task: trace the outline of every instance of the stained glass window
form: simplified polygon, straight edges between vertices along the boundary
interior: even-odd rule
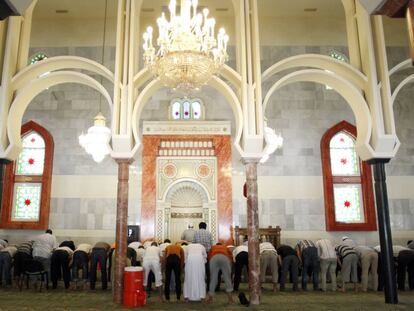
[[[204,111],[202,102],[198,99],[188,99],[186,98],[181,100],[177,99],[173,100],[170,105],[170,120],[200,120],[204,119]]]
[[[355,176],[360,174],[359,169],[359,160],[355,150],[355,143],[354,139],[344,132],[340,132],[333,137],[330,142],[330,152],[332,175],[335,176]]]
[[[349,230],[370,231],[376,230],[376,219],[375,215],[372,182],[372,174],[369,164],[360,160],[356,152],[355,146],[356,136],[356,128],[344,120],[331,128],[323,135],[321,142],[321,152],[324,182],[326,221],[327,231],[345,231]]]
[[[40,205],[41,191],[41,183],[16,183],[14,189],[14,196],[12,216],[12,220],[25,221],[37,221],[39,218]]]
[[[48,57],[45,53],[41,52],[40,52],[36,54],[31,57],[29,61],[29,64],[34,64],[38,62],[48,58]]]
[[[1,211],[2,227],[10,229],[32,229],[36,230],[48,228],[50,196],[53,164],[53,151],[54,147],[53,138],[47,130],[33,121],[29,121],[22,126],[21,131],[22,150],[15,161],[6,165],[4,173],[5,186],[4,188],[3,205]]]
[[[171,112],[173,121],[181,118],[181,103],[179,102],[174,102],[171,107]]]
[[[20,154],[17,161],[16,166],[16,175],[42,175],[44,170],[45,148],[45,144],[43,139],[37,132],[31,132],[22,139],[23,149]]]
[[[363,210],[362,189],[360,184],[335,184],[334,187],[335,216],[335,221],[343,223],[361,223],[365,222]]]
[[[192,103],[192,115],[193,119],[200,119],[201,115],[201,106],[200,102],[197,101]]]
[[[187,101],[183,103],[183,119],[190,119],[191,115],[190,111],[191,107],[190,103]]]

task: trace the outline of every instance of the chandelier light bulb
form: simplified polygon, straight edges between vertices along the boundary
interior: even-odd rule
[[[97,116],[94,119],[94,125],[88,129],[87,134],[82,133],[79,137],[79,144],[83,147],[86,152],[92,156],[95,162],[99,163],[111,152],[111,148],[109,143],[111,136],[111,132],[109,128],[105,126],[105,117],[99,112]]]
[[[181,0],[181,6],[180,15],[176,15],[176,0],[171,0],[169,4],[169,17],[162,13],[156,22],[159,29],[158,33],[158,37],[156,41],[157,47],[153,47],[153,27],[147,27],[143,39],[144,60],[145,64],[155,76],[158,76],[163,83],[167,86],[174,89],[179,89],[185,93],[189,93],[207,83],[213,75],[217,74],[228,58],[227,49],[229,38],[225,32],[224,28],[220,28],[216,38],[214,31],[216,22],[214,18],[209,18],[209,9],[205,8],[201,12],[197,12],[198,0]]]
[[[264,156],[263,154],[261,161],[260,159],[260,163],[264,163],[269,159],[270,155],[274,153],[277,149],[282,147],[283,145],[283,137],[279,134],[277,134],[275,130],[267,126],[267,121],[265,121],[264,124],[264,137],[266,145],[263,151]]]

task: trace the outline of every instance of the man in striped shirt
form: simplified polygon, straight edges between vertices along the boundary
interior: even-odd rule
[[[311,240],[304,239],[297,242],[296,249],[297,255],[302,264],[302,289],[307,291],[307,285],[308,273],[311,273],[313,282],[313,286],[314,290],[319,290],[319,265],[320,267],[318,253],[316,246]]]
[[[337,284],[336,283],[336,277],[337,257],[335,249],[331,240],[325,239],[319,239],[315,244],[318,251],[318,255],[320,259],[321,273],[321,287],[322,291],[326,291],[326,280],[327,273],[328,271],[331,279],[332,291],[336,291]]]
[[[32,259],[32,253],[33,245],[34,241],[30,240],[28,241],[22,242],[22,243],[18,245],[16,255],[15,253],[14,260],[14,277],[17,281],[16,284],[18,284],[19,279],[24,269],[24,261],[30,259]]]
[[[342,286],[342,291],[345,292],[346,290],[346,283],[350,282],[354,283],[354,288],[356,292],[357,290],[358,277],[357,274],[358,256],[352,247],[343,244],[339,244],[335,249],[337,253],[340,266],[341,264]]]

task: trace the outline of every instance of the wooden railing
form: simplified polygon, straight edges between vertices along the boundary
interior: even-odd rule
[[[271,225],[267,228],[259,228],[259,234],[262,241],[264,242],[264,241],[272,243],[275,247],[276,248],[281,245],[281,228],[277,225],[274,229]],[[236,246],[243,244],[244,238],[247,237],[247,228],[241,228],[237,226],[234,229],[234,242]]]

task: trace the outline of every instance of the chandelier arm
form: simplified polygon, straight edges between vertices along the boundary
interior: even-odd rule
[[[227,45],[229,37],[225,32],[224,27],[219,29],[216,40],[214,33],[215,19],[208,17],[209,12],[207,8],[203,9],[203,14],[197,13],[197,9],[198,1],[189,2],[185,1],[181,1],[181,10],[180,15],[175,15],[176,5],[176,0],[171,0],[169,4],[170,18],[170,23],[165,18],[164,12],[157,20],[159,31],[159,35],[156,41],[159,49],[154,48],[153,43],[153,28],[149,26],[143,36],[144,42],[143,46],[144,54],[143,56],[146,67],[156,76],[160,78],[164,85],[174,89],[179,89],[187,93],[198,89],[202,86],[207,84],[211,77],[218,74],[228,57],[227,51]],[[193,7],[193,11],[191,15],[191,7]]]

